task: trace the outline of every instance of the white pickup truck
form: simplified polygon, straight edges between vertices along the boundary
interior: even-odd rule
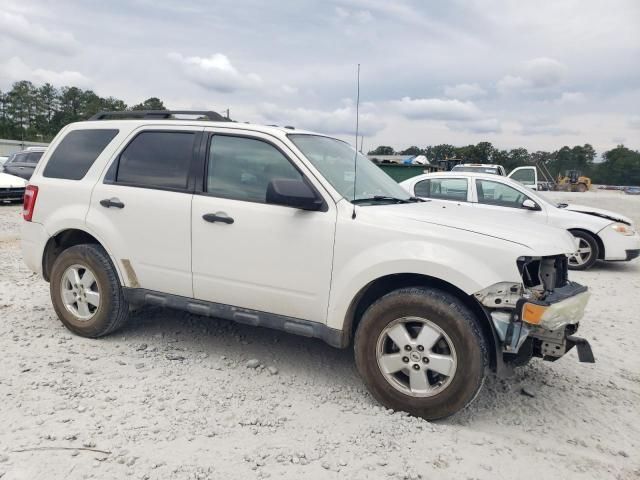
[[[22,236],[23,255],[28,266],[49,282],[53,307],[63,324],[78,335],[100,338],[125,324],[131,307],[153,304],[317,338],[342,349],[353,344],[357,368],[370,391],[383,405],[434,420],[458,412],[474,399],[489,372],[504,373],[536,356],[555,361],[576,345],[580,361],[594,361],[587,341],[575,336],[588,299],[587,288],[567,279],[567,257],[576,247],[569,232],[531,222],[488,225],[477,218],[450,215],[444,207],[414,198],[345,142],[326,136],[294,129],[227,122],[213,112],[196,112],[197,120],[179,119],[185,112],[138,112],[101,113],[89,121],[68,125],[53,140],[26,187]]]

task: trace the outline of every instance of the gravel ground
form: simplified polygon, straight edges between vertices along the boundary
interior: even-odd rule
[[[100,478],[175,479],[296,478],[483,479],[520,478],[640,479],[640,322],[636,321],[640,304],[640,262],[601,264],[591,271],[571,276],[592,288],[590,307],[579,332],[592,342],[597,364],[580,364],[574,351],[554,364],[535,360],[509,380],[489,379],[473,406],[446,421],[431,423],[380,407],[367,393],[357,375],[351,350],[335,350],[318,341],[163,309],[148,309],[135,313],[125,329],[105,339],[91,340],[71,335],[58,321],[49,302],[48,285],[23,266],[19,247],[19,207],[0,207],[0,347],[4,357],[0,373],[0,479]],[[586,194],[552,194],[556,198],[620,210],[640,222],[640,199],[609,192],[593,192]]]

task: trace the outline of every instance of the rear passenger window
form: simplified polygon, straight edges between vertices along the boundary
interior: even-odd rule
[[[414,190],[416,196],[429,198],[459,201],[467,201],[468,183],[467,179],[457,178],[435,178],[422,181],[416,184]]]
[[[77,180],[82,179],[99,155],[117,134],[119,130],[111,129],[93,129],[91,130],[75,130],[66,135],[55,150],[48,161],[43,173],[44,177]],[[38,155],[35,164],[43,152],[35,152],[29,155]]]
[[[302,175],[298,171],[278,149],[266,142],[248,138],[215,135],[212,139],[208,163],[207,192],[218,197],[254,202],[265,203],[267,187],[272,179],[301,179]]]
[[[26,155],[25,163],[34,164],[34,165],[38,163],[44,152],[32,152]]]
[[[120,155],[119,163],[116,176],[116,182],[158,188],[187,189],[188,176],[193,154],[193,147],[196,134],[192,132],[147,131],[136,136]]]

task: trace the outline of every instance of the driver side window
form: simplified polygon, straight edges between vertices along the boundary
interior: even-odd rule
[[[483,204],[514,208],[522,208],[522,204],[528,197],[516,189],[508,185],[498,182],[488,180],[476,179],[476,185],[477,195],[479,204]]]
[[[279,150],[267,142],[257,139],[242,137],[219,135],[212,136],[208,162],[206,189],[208,193],[218,197],[251,202],[266,203],[266,194],[269,183],[274,179],[303,179],[302,175]]]

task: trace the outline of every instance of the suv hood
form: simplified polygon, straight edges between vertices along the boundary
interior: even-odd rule
[[[454,206],[449,207],[429,202],[421,203],[386,205],[363,207],[374,209],[379,213],[422,223],[437,225],[470,232],[485,236],[499,239],[524,246],[532,250],[531,255],[545,256],[574,253],[577,247],[573,236],[565,230],[528,220],[518,219],[516,215],[506,215],[502,212],[490,212],[480,211],[471,206],[460,207]]]
[[[0,173],[0,188],[24,188],[28,182],[22,178],[12,175],[5,173]]]
[[[615,222],[625,223],[631,226],[633,222],[630,218],[611,211],[581,205],[569,204],[567,206],[561,209],[591,215]]]

